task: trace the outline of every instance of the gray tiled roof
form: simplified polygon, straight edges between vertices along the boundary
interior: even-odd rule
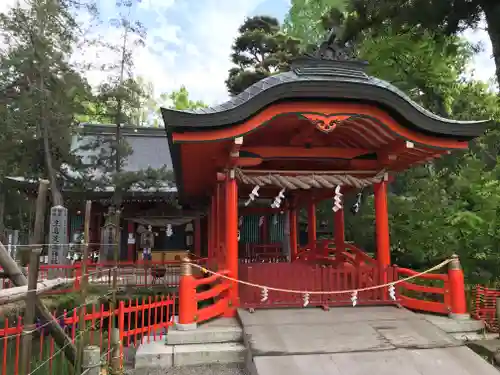
[[[306,58],[301,58],[293,65],[291,71],[278,74],[262,79],[225,103],[206,108],[183,111],[162,108],[162,113],[167,132],[173,131],[174,128],[206,128],[233,125],[247,119],[274,102],[282,100],[319,99],[343,99],[377,103],[404,119],[408,126],[413,126],[423,131],[445,136],[473,138],[483,133],[490,121],[459,121],[441,117],[430,112],[415,102],[395,86],[386,81],[366,75],[363,64],[351,61],[329,61]]]
[[[122,136],[132,150],[132,153],[128,156],[124,166],[124,170],[134,172],[150,167],[157,169],[161,168],[165,166],[169,169],[173,169],[169,149],[167,138],[163,129],[154,129],[157,131],[151,131],[151,128],[145,129],[138,128],[137,134],[134,127],[123,129]],[[72,149],[77,150],[79,146],[85,145],[86,143],[94,141],[99,136],[105,136],[114,137],[114,130],[110,125],[109,131],[105,131],[103,125],[93,125],[85,124],[85,132],[81,135],[73,135]],[[98,154],[99,150],[86,151],[78,150],[76,153],[84,158],[84,162],[90,162],[89,157]],[[109,148],[106,144],[104,147]],[[144,130],[147,130],[147,135]]]

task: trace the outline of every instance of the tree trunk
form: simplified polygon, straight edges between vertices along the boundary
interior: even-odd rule
[[[44,117],[44,111],[42,111],[42,123],[43,131],[44,151],[46,167],[48,172],[50,184],[52,198],[52,202],[53,206],[63,206],[63,198],[61,193],[57,184],[57,177],[53,166],[53,162],[49,137],[48,127],[46,121]]]
[[[5,220],[4,222],[5,214],[6,193],[6,192],[4,187],[3,187],[0,182],[0,241],[4,242],[5,240],[4,235],[5,237]]]
[[[496,1],[486,0],[488,1],[482,1],[482,6],[488,26],[487,30],[491,40],[494,60],[496,67],[496,75],[497,81],[500,85],[500,21],[500,2]]]

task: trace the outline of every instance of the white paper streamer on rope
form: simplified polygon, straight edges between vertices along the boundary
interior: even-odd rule
[[[271,205],[272,208],[279,208],[281,205],[282,201],[285,197],[284,195],[285,189],[283,188],[278,194],[275,198],[272,204]]]
[[[277,225],[278,223],[278,219],[277,215],[273,215],[273,225]]]
[[[395,301],[396,299],[396,292],[394,284],[390,284],[392,285],[389,285],[388,289],[389,291],[389,295],[391,299]]]
[[[263,288],[261,291],[261,302],[266,302],[268,299],[268,293],[269,293],[267,288]]]
[[[335,187],[335,192],[333,208],[332,208],[335,213],[343,208],[342,199],[343,194],[341,192],[341,186],[339,185],[337,185],[336,189]]]
[[[357,298],[358,292],[356,291],[354,291],[351,296],[351,301],[354,308],[357,304],[358,296]]]
[[[166,231],[166,233],[167,237],[171,237],[173,235],[173,231],[172,224],[167,224]]]
[[[309,304],[309,300],[310,296],[309,293],[305,293],[303,296],[303,307],[307,307]]]
[[[264,216],[260,216],[259,221],[259,227],[263,225],[264,223]]]
[[[240,228],[243,224],[243,216],[240,216],[238,221],[238,225]]]
[[[257,185],[253,188],[252,192],[249,195],[249,199],[245,202],[245,206],[247,206],[251,203],[259,196],[258,192],[261,186]]]

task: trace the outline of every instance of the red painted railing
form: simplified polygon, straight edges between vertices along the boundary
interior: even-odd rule
[[[183,324],[200,323],[222,315],[226,314],[231,306],[228,290],[232,287],[233,282],[222,277],[223,275],[228,276],[229,272],[226,270],[220,270],[217,274],[213,274],[207,277],[196,278],[191,275],[186,275],[182,276],[179,290],[179,323]],[[207,300],[205,307],[200,306]]]
[[[143,261],[135,262],[118,262],[118,286],[147,287],[158,285],[165,287],[176,288],[179,286],[180,274],[180,261],[167,261],[163,262]],[[39,272],[39,281],[45,280],[51,277],[70,278],[76,278],[75,282],[60,288],[46,292],[45,294],[63,294],[71,292],[77,292],[79,289],[79,282],[82,276],[81,271],[81,264],[78,263],[73,265],[41,265]],[[113,277],[114,262],[104,262],[100,263],[89,263],[87,266],[87,271],[91,285],[111,286]],[[9,278],[0,280],[0,289],[4,289],[12,287],[13,285]],[[205,264],[206,258],[198,258],[192,261],[199,264]]]
[[[449,314],[451,311],[451,307],[449,278],[448,274],[429,274],[420,275],[414,279],[408,281],[404,281],[397,284],[400,296],[401,305],[410,309],[441,314]],[[398,280],[417,275],[418,272],[410,269],[397,267]]]
[[[487,329],[493,332],[500,332],[500,326],[496,316],[496,306],[497,298],[500,298],[500,290],[492,289],[481,286],[476,286],[473,291],[472,296],[472,307],[471,316],[476,319],[484,322]]]
[[[334,241],[326,239],[327,240],[317,240],[313,247],[305,246],[299,249],[295,260],[310,261],[315,262],[319,261],[323,262],[328,261],[334,265],[340,266],[344,263],[348,263],[354,265],[360,265],[365,264],[374,266],[377,264],[376,260],[371,257],[351,243],[344,243],[342,248],[337,248]]]
[[[123,361],[124,348],[138,345],[142,342],[161,340],[172,323],[171,317],[175,314],[175,298],[172,296],[162,297],[157,296],[152,298],[121,301],[116,310],[110,311],[108,306],[101,304],[99,308],[95,305],[87,306],[85,317],[85,325],[80,325],[78,308],[58,314],[54,311],[54,315],[74,343],[85,333],[90,343],[99,346],[101,350],[101,355],[109,360],[110,346],[110,335],[112,324],[112,316],[115,320],[120,333],[121,349],[121,357]],[[38,321],[33,339],[34,347],[31,362],[31,369],[35,375],[62,374],[70,373],[70,367],[62,354],[42,322]],[[0,375],[18,375],[21,338],[23,327],[22,317],[18,315],[17,319],[5,319],[3,326],[0,330],[0,352],[2,356]]]

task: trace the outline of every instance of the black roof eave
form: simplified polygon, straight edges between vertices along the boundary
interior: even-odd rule
[[[400,94],[394,89],[387,88],[378,83],[376,84],[369,80],[351,80],[334,77],[326,77],[322,79],[315,78],[310,80],[305,79],[284,81],[267,88],[263,88],[258,92],[253,92],[246,101],[234,98],[218,107],[201,112],[188,112],[162,108],[162,115],[167,128],[167,134],[176,131],[194,131],[201,129],[227,127],[244,121],[275,102],[287,100],[354,100],[376,104],[384,108],[404,126],[410,129],[438,137],[451,138],[463,140],[470,140],[482,135],[491,123],[489,120],[475,121],[461,121],[449,120],[429,113],[408,98]],[[238,100],[238,104],[233,103]]]

